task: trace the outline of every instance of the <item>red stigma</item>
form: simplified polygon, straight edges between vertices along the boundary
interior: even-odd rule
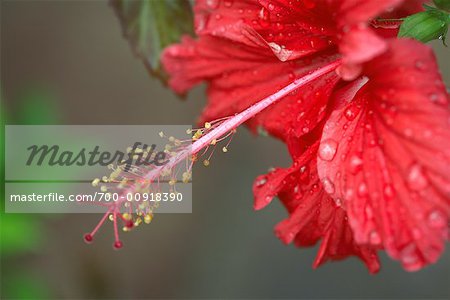
[[[123,247],[123,243],[120,241],[116,241],[113,245],[114,249],[118,250],[122,248]]]
[[[88,233],[84,235],[84,241],[89,244],[93,242],[93,236],[90,234]]]

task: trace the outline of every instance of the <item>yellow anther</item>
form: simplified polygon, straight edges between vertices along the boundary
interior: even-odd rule
[[[103,182],[108,182],[108,177],[107,176],[103,176],[102,179]]]
[[[164,137],[164,133],[162,131],[158,133],[160,134],[159,135],[161,138]]]
[[[121,229],[125,232],[129,232],[130,230],[131,229],[126,226],[125,226]]]
[[[209,166],[210,162],[209,160],[205,159],[203,162],[203,164],[205,167]]]
[[[126,220],[131,220],[132,218],[132,217],[129,213],[126,213],[122,214],[122,217]]]
[[[189,172],[184,172],[182,175],[182,182],[184,183],[188,183],[190,181],[192,174]]]
[[[207,129],[211,128],[211,123],[207,122],[205,122],[204,127]]]
[[[195,140],[199,139],[202,135],[203,133],[201,129],[200,129],[198,130],[197,130],[193,136],[194,141]]]
[[[142,219],[141,218],[137,218],[134,223],[134,226],[138,226],[142,223]]]
[[[173,186],[174,185],[176,184],[176,179],[172,179],[169,181],[169,185]]]
[[[114,180],[115,179],[120,175],[121,171],[120,169],[116,169],[116,170],[112,172],[110,176],[110,180]]]
[[[108,166],[108,169],[114,169],[114,165],[112,164],[108,164],[107,168]]]
[[[211,145],[216,145],[217,141],[218,140],[214,139],[211,141]]]
[[[95,187],[97,187],[100,181],[100,179],[99,178],[95,178],[92,182],[92,186]]]
[[[153,214],[149,213],[148,215],[147,213],[144,217],[144,221],[146,224],[150,224],[153,218]]]
[[[228,150],[227,147],[223,147],[222,150],[225,154]]]
[[[110,214],[108,218],[109,218],[110,221],[113,221],[114,219],[114,218],[113,214]]]
[[[194,162],[198,160],[197,154],[196,156],[195,154],[191,156],[191,160]]]
[[[103,185],[103,187],[102,185],[100,189],[102,192],[106,192],[107,191],[107,187]]]
[[[170,136],[169,139],[170,142],[174,142],[175,140],[176,139],[172,136]]]
[[[192,134],[192,129],[187,129],[186,132],[188,134]]]

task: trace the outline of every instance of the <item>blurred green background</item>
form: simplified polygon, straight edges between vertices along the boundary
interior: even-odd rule
[[[104,227],[93,245],[84,244],[81,236],[96,224],[98,215],[33,215],[1,214],[1,298],[78,298],[159,298],[164,297],[187,298],[370,298],[449,298],[450,266],[450,252],[446,252],[438,263],[417,273],[406,273],[399,265],[382,254],[383,269],[376,277],[369,275],[362,263],[353,258],[339,263],[330,263],[314,271],[311,267],[317,248],[298,249],[293,246],[284,246],[273,234],[273,226],[287,215],[277,201],[261,212],[253,212],[251,186],[255,177],[273,166],[288,166],[289,158],[282,144],[271,138],[251,136],[246,129],[239,129],[228,154],[216,153],[209,168],[197,166],[194,172],[194,201],[192,214],[157,215],[151,225],[123,235],[124,248],[120,251],[112,251],[112,229]],[[141,62],[133,57],[128,44],[123,38],[118,20],[106,1],[1,1],[1,45],[2,123],[15,124],[193,124],[205,102],[204,88],[198,88],[183,102],[148,74]],[[450,85],[449,50],[438,42],[434,44],[446,83]]]

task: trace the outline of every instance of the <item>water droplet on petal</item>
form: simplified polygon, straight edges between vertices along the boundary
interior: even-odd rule
[[[269,27],[270,25],[270,14],[268,10],[263,7],[259,12],[258,16],[259,20],[259,24],[264,28]]]
[[[411,190],[417,191],[422,190],[428,186],[428,181],[423,171],[422,167],[418,164],[413,164],[409,170],[407,177],[407,179],[408,185]]]
[[[420,71],[423,71],[425,68],[425,63],[421,60],[416,60],[415,64],[415,68]]]
[[[388,184],[386,186],[385,184],[384,191],[384,195],[389,198],[393,198],[395,194],[395,191],[392,185]]]
[[[410,244],[403,248],[400,254],[401,258],[401,261],[406,265],[413,265],[417,263],[418,261],[418,257],[416,253],[416,247],[414,244]]]
[[[267,180],[264,176],[263,178],[262,178],[256,182],[256,187],[261,187],[266,184]]]
[[[368,195],[368,189],[366,184],[365,183],[361,183],[358,187],[358,195],[363,197]]]
[[[346,118],[350,121],[353,121],[356,117],[359,114],[360,110],[356,105],[351,105],[345,110],[344,114]]]
[[[329,194],[334,194],[335,192],[335,187],[334,185],[329,178],[326,177],[322,179],[322,184],[325,191],[326,192]]]
[[[442,105],[446,105],[447,103],[446,97],[441,94],[435,93],[431,93],[429,96],[430,101],[436,104]]]
[[[373,230],[374,231],[370,232],[369,237],[369,242],[373,245],[377,245],[381,244],[381,237],[379,233],[377,231]]]
[[[372,219],[374,215],[373,210],[371,207],[372,206],[366,206],[365,211],[366,215],[368,219]]]
[[[234,0],[224,0],[224,6],[228,8],[230,8],[233,4]]]
[[[435,210],[428,215],[428,219],[427,220],[430,226],[436,228],[444,228],[447,224],[446,225],[447,222],[445,216],[441,211]]]
[[[269,3],[268,5],[268,9],[270,10],[274,10],[275,7],[273,3]]]
[[[321,142],[319,148],[319,156],[322,160],[329,161],[333,160],[336,154],[338,146],[338,144],[335,140],[331,139],[327,139],[327,140]]]
[[[351,188],[347,189],[346,193],[345,194],[345,198],[347,201],[352,200],[354,196],[354,192],[353,189],[349,189]]]
[[[275,54],[276,53],[280,53],[282,49],[281,46],[276,43],[271,42],[270,44],[269,42],[269,45]]]
[[[216,9],[219,5],[220,0],[206,0],[206,2],[207,6],[208,6],[213,9]]]
[[[357,155],[353,155],[350,157],[349,164],[349,170],[352,174],[356,174],[362,169],[363,161],[361,157]]]

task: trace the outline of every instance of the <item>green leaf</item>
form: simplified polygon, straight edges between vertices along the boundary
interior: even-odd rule
[[[437,39],[442,39],[445,45],[445,38],[447,33],[449,20],[449,14],[447,13],[432,7],[426,6],[426,11],[415,14],[408,17],[404,20],[400,28],[398,36],[401,37],[408,37],[413,38],[420,41],[424,43]]]
[[[179,42],[182,35],[186,34],[193,35],[193,18],[191,6],[188,0],[111,0],[111,4],[120,20],[124,36],[129,42],[136,56],[140,58],[151,73],[164,81],[167,77],[162,68],[160,62],[160,56],[164,48],[171,44]]]

